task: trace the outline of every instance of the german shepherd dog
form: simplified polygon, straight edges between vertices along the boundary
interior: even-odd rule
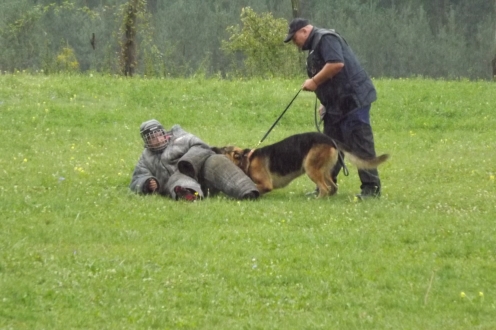
[[[314,132],[309,132],[290,136],[274,144],[255,149],[242,149],[234,146],[218,147],[211,147],[214,152],[225,155],[248,175],[256,185],[261,194],[269,192],[274,189],[283,188],[296,178],[306,173],[317,186],[319,191],[319,197],[336,194],[337,186],[330,176],[332,168],[338,162],[339,152],[343,152],[350,162],[360,169],[371,169],[376,167],[387,160],[389,155],[385,154],[369,159],[362,159],[351,153],[343,146],[338,146],[336,142],[325,134]]]

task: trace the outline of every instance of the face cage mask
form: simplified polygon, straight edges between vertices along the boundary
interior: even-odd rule
[[[153,152],[157,152],[162,151],[167,147],[169,143],[170,137],[163,129],[159,129],[143,135],[142,137],[145,144],[145,148],[146,148]]]

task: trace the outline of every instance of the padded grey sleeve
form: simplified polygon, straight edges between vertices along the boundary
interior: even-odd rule
[[[202,177],[206,184],[209,186],[219,190],[231,197],[238,199],[243,199],[250,193],[258,196],[259,192],[256,186],[250,178],[240,169],[236,166],[226,157],[223,155],[215,154],[207,158],[202,169]]]

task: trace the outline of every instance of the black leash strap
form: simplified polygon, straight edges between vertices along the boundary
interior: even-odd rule
[[[347,175],[348,177],[349,173],[348,169],[344,161],[344,158],[342,153],[340,151],[338,154],[339,158],[339,162],[341,163],[343,169],[343,173],[346,177]]]
[[[320,124],[323,122],[323,118],[322,115],[321,117],[319,112],[320,122],[319,120],[318,122],[317,115],[318,117],[317,113],[318,111],[317,106],[318,102],[318,98],[316,97],[315,101],[314,110],[314,120],[316,128],[319,133],[323,133],[322,132],[320,128]]]
[[[331,138],[332,141],[335,147],[338,152],[338,161],[341,165],[343,170],[343,174],[346,176],[350,175],[349,174],[349,171],[344,161],[344,156],[342,152],[340,151],[339,150],[338,146],[335,140]]]
[[[257,146],[261,144],[269,134],[271,131],[282,117],[289,108],[293,102],[302,90],[301,88],[296,94],[291,101],[284,110],[274,123],[270,128],[259,142],[257,145]]]

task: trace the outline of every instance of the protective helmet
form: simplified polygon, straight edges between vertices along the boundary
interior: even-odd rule
[[[167,146],[169,142],[170,138],[170,134],[167,133],[162,125],[157,120],[153,119],[141,124],[140,129],[140,134],[144,142],[144,147],[148,149],[153,152],[160,152],[164,150]]]

